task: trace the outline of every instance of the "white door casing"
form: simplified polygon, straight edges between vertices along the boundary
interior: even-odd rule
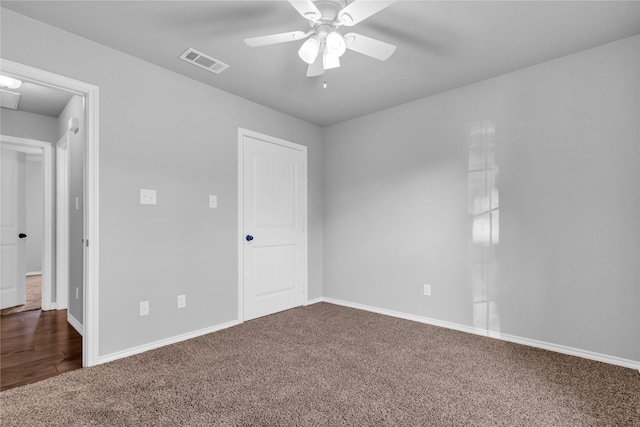
[[[69,257],[69,194],[69,143],[70,133],[65,131],[65,134],[60,138],[55,147],[56,157],[56,256],[60,262],[56,262],[56,282],[61,285],[56,287],[56,309],[68,309]]]
[[[240,242],[239,267],[239,321],[247,320],[303,305],[307,298],[307,154],[306,147],[276,138],[239,128],[239,236]]]
[[[26,244],[24,233],[26,224],[26,157],[25,153],[2,147],[1,152],[1,211],[0,215],[1,229],[1,250],[0,257],[1,261],[0,305],[0,309],[25,304],[26,300],[26,262],[25,258]]]
[[[85,168],[84,187],[85,249],[84,260],[86,264],[84,271],[84,281],[85,285],[83,319],[83,367],[92,366],[103,362],[99,356],[99,238],[99,114],[99,87],[90,84],[5,59],[0,58],[0,69],[4,75],[30,82],[83,96],[85,100],[85,149],[84,156]]]

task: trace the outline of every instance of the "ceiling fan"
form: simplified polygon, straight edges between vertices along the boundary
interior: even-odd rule
[[[396,48],[394,45],[351,32],[343,35],[337,30],[342,26],[351,27],[385,8],[397,0],[380,0],[376,1],[366,0],[354,0],[347,4],[347,0],[287,0],[303,18],[307,19],[311,28],[308,32],[296,31],[249,38],[244,40],[248,46],[255,47],[306,39],[299,49],[298,54],[303,61],[309,64],[307,72],[308,77],[322,75],[325,70],[340,67],[339,59],[347,49],[384,61],[392,55]]]

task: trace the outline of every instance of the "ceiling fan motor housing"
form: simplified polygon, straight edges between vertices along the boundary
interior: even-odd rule
[[[347,2],[344,0],[318,0],[313,2],[320,12],[322,16],[317,21],[324,23],[334,23],[337,19],[339,11],[346,7]],[[312,22],[309,23],[313,27],[315,24]]]

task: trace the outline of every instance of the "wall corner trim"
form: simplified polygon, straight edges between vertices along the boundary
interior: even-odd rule
[[[68,311],[67,312],[67,321],[82,337],[83,335],[83,327],[81,323]]]
[[[476,328],[454,323],[406,313],[330,298],[324,296],[321,301],[333,304],[390,316],[403,319],[432,325],[483,336],[555,352],[624,367],[628,368],[637,369],[640,373],[640,361],[636,361],[590,351],[517,336],[489,331],[485,329]]]
[[[186,333],[163,339],[146,344],[119,351],[98,357],[98,364],[102,364],[124,358],[158,348],[168,345],[180,342],[225,329],[239,324],[239,320],[234,320],[224,323]]]

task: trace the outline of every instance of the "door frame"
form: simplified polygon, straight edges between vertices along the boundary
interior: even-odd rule
[[[237,236],[238,248],[238,323],[244,323],[244,251],[245,245],[242,244],[244,237],[244,231],[243,227],[244,221],[244,137],[247,136],[285,147],[306,152],[308,147],[247,129],[239,127],[238,130],[238,232]],[[303,241],[304,245],[303,262],[305,270],[303,277],[303,300],[305,304],[308,300],[308,188],[307,183],[308,171],[305,170],[303,185],[305,189],[304,194],[302,220],[302,227],[304,231],[304,236]],[[305,155],[305,161],[308,165],[307,159]]]
[[[56,161],[56,167],[55,171],[56,179],[56,309],[67,309],[69,301],[68,298],[68,292],[69,248],[69,179],[69,165],[68,158],[69,154],[68,150],[70,134],[67,130],[55,145]],[[82,335],[84,334],[83,328],[76,322],[78,321],[67,312],[67,319],[72,326]],[[67,283],[67,286],[57,286],[58,283]]]
[[[0,67],[2,74],[22,80],[83,96],[85,101],[85,151],[84,166],[85,170],[84,179],[84,237],[85,241],[84,262],[85,266],[84,273],[83,330],[83,367],[98,365],[99,335],[99,224],[99,90],[97,86],[1,58]]]
[[[43,310],[57,309],[56,305],[52,301],[53,266],[54,252],[53,201],[53,165],[52,146],[50,142],[17,137],[5,135],[0,135],[0,142],[3,146],[10,147],[18,151],[30,154],[40,153],[42,156],[43,178],[43,207],[44,211],[43,215],[42,270],[42,295],[41,306]]]

